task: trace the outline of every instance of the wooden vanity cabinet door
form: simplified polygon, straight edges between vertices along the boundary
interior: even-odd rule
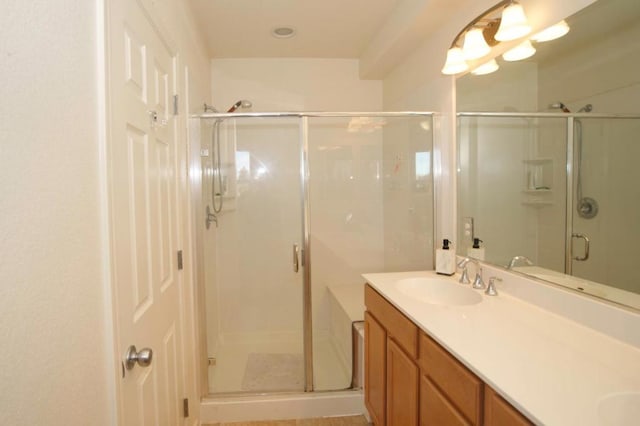
[[[374,425],[379,426],[384,426],[386,419],[386,380],[387,346],[387,336],[385,330],[369,312],[365,312],[365,404],[368,410]]]
[[[488,386],[485,385],[484,414],[484,426],[529,426],[534,425],[518,411],[492,389]]]
[[[420,426],[438,426],[442,425],[453,426],[466,426],[470,424],[457,410],[431,381],[427,376],[422,375],[420,379]]]
[[[482,403],[484,383],[441,346],[422,331],[419,335],[419,356],[418,363],[423,374],[427,375],[430,379],[448,399],[461,415],[465,417],[471,425],[482,425]]]
[[[418,424],[418,385],[419,373],[417,365],[413,361],[401,348],[394,340],[387,338],[387,425],[392,426],[409,426]]]

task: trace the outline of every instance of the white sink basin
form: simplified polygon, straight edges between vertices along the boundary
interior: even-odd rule
[[[467,287],[450,280],[439,278],[408,278],[397,281],[396,288],[402,293],[421,302],[440,305],[472,305],[483,301],[480,292]]]
[[[600,399],[598,406],[598,414],[600,422],[604,425],[618,426],[616,425],[624,426],[638,424],[640,417],[640,392],[622,392],[608,395]]]

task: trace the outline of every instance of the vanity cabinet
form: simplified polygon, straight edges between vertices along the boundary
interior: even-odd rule
[[[484,424],[487,426],[526,426],[532,424],[518,411],[488,386],[485,387],[484,409]]]
[[[418,424],[418,400],[419,370],[416,362],[417,356],[417,342],[418,328],[400,312],[369,286],[365,286],[365,303],[367,307],[365,314],[365,403],[374,425],[398,425],[409,426]]]
[[[365,404],[375,426],[400,426],[479,425],[496,426],[507,425],[532,425],[529,421],[440,345],[426,334],[371,287],[366,284],[365,294]]]
[[[453,357],[440,345],[421,331],[419,337],[419,363],[421,374],[440,392],[441,396],[448,401],[452,419],[460,419],[460,423],[456,421],[450,424],[465,424],[478,425],[482,424],[482,400],[484,383]],[[439,410],[433,412],[429,409],[434,403],[421,407],[421,418],[425,418],[424,425],[435,425],[442,424],[433,417],[434,412],[439,414]],[[434,392],[426,385],[425,390],[428,394],[425,400],[437,399],[429,395]]]

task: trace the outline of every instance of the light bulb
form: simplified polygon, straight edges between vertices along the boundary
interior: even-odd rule
[[[444,74],[450,75],[459,73],[468,70],[468,65],[465,61],[461,48],[457,47],[452,47],[447,51],[447,55],[446,62],[444,66],[441,71]]]
[[[466,33],[465,36],[462,51],[464,58],[468,60],[478,59],[488,54],[492,50],[487,44],[484,38],[482,29],[478,28],[473,28]]]
[[[561,37],[565,35],[569,32],[570,28],[564,19],[558,23],[539,32],[531,37],[532,41],[541,42],[550,41]]]
[[[503,10],[499,28],[494,38],[499,41],[508,41],[517,39],[526,35],[531,31],[531,27],[529,25],[522,6],[518,2],[513,2]]]
[[[492,60],[484,64],[483,64],[471,71],[472,74],[477,75],[484,75],[492,73],[498,70],[499,66],[495,59],[492,59]]]
[[[502,56],[505,61],[517,61],[525,59],[530,57],[534,55],[536,50],[531,44],[529,40],[526,40],[514,48],[504,53]]]

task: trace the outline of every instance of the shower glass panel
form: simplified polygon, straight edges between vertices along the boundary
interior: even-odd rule
[[[211,228],[206,260],[208,353],[209,359],[209,388],[211,393],[294,391],[304,391],[303,321],[302,316],[303,274],[300,255],[298,272],[294,270],[294,247],[303,248],[303,206],[301,184],[301,153],[300,120],[296,118],[232,118],[220,122],[220,148],[222,189],[215,191],[223,197],[223,211],[217,214],[217,225]],[[209,134],[203,138],[203,145],[209,145],[215,120],[202,120]],[[206,164],[212,166],[217,149],[209,147],[210,153]],[[205,186],[203,202],[210,204],[212,193]],[[203,182],[210,184],[211,178],[205,178]]]
[[[622,118],[596,118],[585,117],[575,119],[574,144],[574,179],[572,262],[572,275],[614,287],[609,290],[611,299],[621,298],[621,304],[633,295],[617,292],[620,290],[640,294],[640,283],[635,272],[640,235],[640,224],[638,220],[640,209],[640,169],[637,162],[640,157],[640,144],[638,138],[640,131],[640,119]],[[579,191],[583,198],[597,207],[597,211],[590,215],[579,211]],[[589,239],[589,252],[587,257],[585,250],[585,238]],[[578,191],[579,180],[582,188]]]
[[[518,116],[475,116],[471,115],[458,117],[458,252],[463,255],[472,246],[473,238],[479,238],[484,241],[486,261],[505,267],[514,256],[525,256],[538,266],[559,271],[564,271],[566,206],[567,119]]]
[[[358,349],[359,327],[364,315],[364,290],[362,273],[433,269],[434,200],[433,181],[432,116],[427,113],[385,113],[358,115],[351,113],[239,113],[214,115],[200,119],[194,138],[199,135],[203,156],[202,210],[214,204],[222,210],[210,217],[210,229],[204,230],[202,256],[206,319],[209,393],[213,395],[342,390],[361,387],[359,356],[352,351]]]
[[[314,390],[337,390],[351,387],[353,359],[353,326],[364,319],[362,273],[432,269],[433,241],[432,117],[428,116],[410,117],[372,116],[351,117],[308,117],[309,168],[310,172],[311,273],[313,316],[313,356]],[[358,385],[357,376],[354,385]]]

